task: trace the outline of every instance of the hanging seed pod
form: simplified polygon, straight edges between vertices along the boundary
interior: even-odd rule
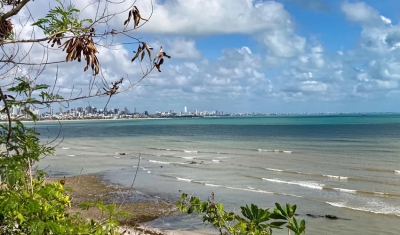
[[[14,26],[11,22],[10,20],[6,20],[0,23],[0,39],[5,39],[11,35],[13,31]]]

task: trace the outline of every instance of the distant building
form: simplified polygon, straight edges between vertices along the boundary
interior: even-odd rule
[[[187,107],[185,105],[184,110],[185,115],[187,112]]]

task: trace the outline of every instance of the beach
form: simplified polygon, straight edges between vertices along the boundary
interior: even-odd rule
[[[142,224],[177,212],[174,202],[167,201],[160,198],[156,198],[128,188],[124,188],[116,185],[111,185],[101,179],[100,176],[90,175],[81,175],[66,178],[64,187],[72,190],[69,193],[72,203],[70,208],[68,209],[68,213],[79,213],[85,219],[93,219],[99,221],[105,219],[105,215],[97,208],[91,208],[85,211],[78,206],[83,202],[91,202],[101,200],[106,204],[112,203],[116,203],[118,210],[131,213],[129,217],[120,217],[119,221],[121,225],[120,232],[124,234],[164,235],[174,234],[179,235],[191,234],[198,235],[204,235],[208,233],[193,232],[176,230],[163,230],[150,227]],[[50,178],[45,181],[50,182],[58,181],[65,178]]]
[[[399,234],[400,198],[400,116],[392,115],[358,116],[338,116],[226,118],[150,120],[138,122],[129,120],[92,122],[88,121],[57,123],[38,123],[37,128],[42,134],[42,141],[53,140],[62,131],[56,143],[56,155],[44,157],[39,166],[53,177],[88,175],[96,175],[109,184],[129,189],[136,174],[135,191],[171,202],[176,202],[183,192],[205,199],[214,191],[217,202],[223,203],[228,211],[237,211],[242,206],[253,203],[265,208],[273,208],[275,202],[297,204],[299,218],[307,221],[307,234],[318,234],[322,231],[328,234],[370,235],[375,234]],[[208,228],[198,216],[178,215],[172,214],[144,223],[148,226],[164,230],[200,231]],[[334,215],[343,219],[328,220],[324,215]],[[318,215],[312,218],[306,214]]]

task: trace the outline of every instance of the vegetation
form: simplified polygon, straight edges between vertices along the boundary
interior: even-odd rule
[[[273,229],[282,229],[282,226],[286,225],[289,235],[291,230],[296,235],[300,235],[305,234],[305,221],[298,222],[295,217],[296,205],[286,204],[286,207],[282,207],[279,203],[275,203],[276,208],[271,212],[267,209],[263,209],[254,204],[243,206],[241,208],[241,214],[236,214],[233,212],[225,212],[223,204],[215,202],[212,198],[202,202],[200,198],[191,196],[189,199],[187,194],[183,193],[180,201],[176,203],[179,210],[191,214],[195,212],[203,215],[203,222],[208,222],[222,234],[241,235],[269,235],[273,233]]]
[[[0,78],[2,82],[0,86],[0,100],[3,104],[0,110],[0,115],[5,116],[7,121],[1,124],[2,134],[0,138],[1,149],[0,160],[0,234],[117,234],[119,224],[116,218],[129,215],[119,209],[115,203],[106,205],[101,202],[82,203],[82,210],[93,206],[99,208],[106,216],[104,220],[98,221],[82,219],[79,214],[68,214],[67,209],[71,204],[67,189],[63,185],[65,181],[51,183],[46,181],[46,173],[39,169],[31,169],[41,158],[54,153],[54,141],[44,142],[39,139],[40,135],[34,127],[26,127],[20,120],[27,118],[37,121],[35,110],[49,107],[53,103],[65,105],[75,100],[93,97],[111,97],[136,85],[155,68],[159,71],[165,57],[170,58],[162,49],[153,57],[151,52],[153,49],[145,42],[131,36],[130,32],[147,21],[136,6],[127,4],[123,1],[118,3],[98,1],[89,4],[88,8],[97,5],[97,14],[92,18],[81,18],[84,13],[71,4],[65,4],[59,0],[50,2],[51,8],[47,14],[32,22],[33,17],[28,8],[34,4],[44,6],[40,1],[20,0],[0,0],[2,10],[0,14]],[[144,63],[148,59],[147,69],[142,69],[144,75],[135,82],[131,82],[127,77],[111,82],[103,76],[100,62],[97,56],[99,52],[98,47],[113,49],[123,46],[122,37],[127,38],[130,44],[138,44],[138,50],[132,54],[132,63],[137,59]],[[62,97],[57,91],[58,65],[69,61],[86,62],[81,73],[91,70],[90,86],[87,91],[72,92],[69,98]],[[52,67],[57,69],[52,85],[41,83],[40,76],[46,68]],[[122,30],[110,29],[110,22],[117,14],[126,14],[129,18],[120,24]],[[30,51],[38,48],[44,49],[43,56],[39,63],[30,58]],[[107,9],[113,4],[125,4],[126,8],[118,13],[108,14]],[[17,17],[21,14],[30,14],[23,23],[20,17],[17,21],[22,28],[18,32],[11,19]],[[59,61],[50,60],[57,53],[65,53],[65,60]],[[20,35],[31,35],[27,38],[21,38]],[[96,80],[100,80],[101,86],[97,85]],[[23,45],[29,45],[25,51]],[[10,112],[17,109],[17,114]],[[41,34],[45,37],[35,37]],[[119,40],[114,38],[119,35]]]
[[[165,57],[170,58],[162,49],[153,57],[151,52],[153,48],[143,41],[130,35],[132,31],[141,26],[148,21],[135,5],[128,6],[120,12],[109,14],[107,10],[110,4],[120,4],[126,2],[95,1],[88,6],[97,5],[97,14],[92,18],[80,18],[85,13],[71,4],[66,5],[59,0],[51,2],[52,6],[47,15],[32,22],[29,8],[30,4],[43,4],[39,1],[23,0],[0,0],[3,10],[0,14],[0,46],[2,53],[0,57],[0,100],[3,104],[0,110],[0,115],[5,116],[7,121],[0,125],[3,134],[0,137],[1,150],[0,155],[0,234],[118,234],[118,217],[127,215],[115,203],[106,205],[101,202],[82,203],[82,210],[93,206],[97,207],[108,216],[102,221],[86,220],[75,214],[68,213],[67,209],[72,203],[62,181],[51,183],[46,181],[46,173],[38,168],[32,169],[40,158],[54,153],[54,141],[43,142],[34,125],[30,127],[25,126],[20,120],[27,117],[37,121],[35,110],[49,107],[54,103],[68,105],[71,101],[95,97],[111,97],[135,86],[156,68],[160,72]],[[279,228],[286,224],[288,228],[296,234],[303,234],[305,229],[305,221],[298,223],[293,216],[297,206],[287,205],[284,209],[278,204],[272,213],[254,205],[242,207],[242,215],[237,215],[231,212],[225,212],[222,204],[211,202],[202,202],[197,198],[191,197],[188,202],[185,193],[178,205],[179,209],[191,213],[195,211],[204,214],[203,220],[209,222],[223,234],[272,234],[272,229]],[[148,65],[140,78],[132,82],[126,77],[111,82],[103,75],[100,62],[97,56],[99,46],[109,49],[123,46],[122,37],[129,40],[129,44],[136,43],[138,47],[132,56],[132,63],[147,61]],[[86,62],[81,73],[91,70],[88,90],[75,92],[73,85],[70,97],[65,98],[57,92],[58,72],[58,65],[69,61]],[[57,71],[51,85],[39,81],[44,70],[51,67]],[[110,22],[119,14],[125,14],[129,17],[120,24],[121,30],[110,27]],[[22,10],[28,15],[26,22],[19,21],[19,31],[16,30],[10,18],[20,15]],[[41,60],[30,58],[30,52],[35,48],[43,48],[43,56]],[[57,53],[64,53],[66,59],[59,61],[51,61],[52,55]],[[21,35],[31,35],[27,38],[21,38]],[[16,114],[10,111],[18,109]],[[34,35],[45,35],[39,38]],[[20,45],[30,45],[25,47]]]

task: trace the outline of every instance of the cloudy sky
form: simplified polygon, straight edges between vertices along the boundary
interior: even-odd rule
[[[131,34],[144,40],[156,48],[161,45],[172,58],[164,63],[161,73],[155,71],[133,89],[112,99],[108,107],[136,109],[140,111],[172,110],[181,111],[186,106],[191,110],[221,110],[227,112],[334,112],[365,111],[400,111],[400,27],[399,23],[400,11],[398,0],[343,1],[339,0],[287,0],[265,1],[239,0],[155,0],[153,15],[149,22]],[[101,48],[98,56],[103,68],[103,73],[111,81],[121,77],[128,77],[133,81],[139,78],[141,71],[139,65],[130,61],[137,46],[127,45],[117,51]],[[87,86],[91,80],[90,72],[82,73],[84,64],[70,61],[59,70],[60,93],[68,94],[72,87]],[[146,18],[150,13],[150,0],[137,0],[137,6]],[[43,12],[43,5],[35,1],[28,4],[32,12]],[[91,105],[101,107],[107,99],[97,98],[89,101]],[[48,79],[54,79],[54,68],[49,67],[44,76]],[[72,0],[79,8],[88,4],[87,0]],[[88,105],[88,100],[71,103],[71,107]],[[96,10],[92,5],[85,9],[85,15],[91,15]],[[123,15],[114,19],[121,25],[127,16]]]

